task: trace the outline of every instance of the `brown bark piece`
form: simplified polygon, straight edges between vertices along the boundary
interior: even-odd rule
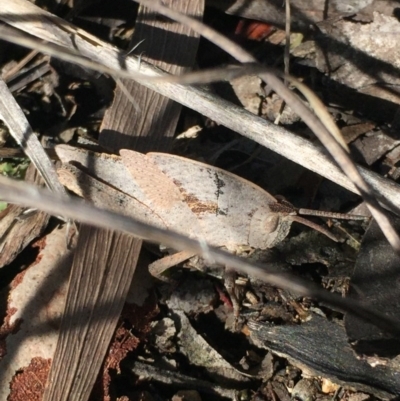
[[[72,268],[66,305],[61,326],[60,334],[45,395],[43,400],[87,400],[104,359],[106,349],[112,337],[132,279],[141,245],[140,241],[129,235],[112,232],[83,225],[80,230],[79,240]]]
[[[318,375],[329,378],[336,383],[363,391],[369,392],[379,397],[391,399],[391,395],[398,395],[400,391],[400,377],[398,360],[391,364],[372,367],[364,360],[357,358],[349,343],[345,330],[343,326],[320,316],[314,315],[310,321],[300,325],[291,325],[275,326],[265,323],[251,321],[249,325],[252,339],[257,346],[268,349],[280,356],[288,359],[295,366],[301,369],[304,375]]]
[[[47,377],[50,366],[50,360],[37,357],[32,359],[31,363],[25,368],[23,372],[18,372],[10,384],[10,396],[6,399],[9,401],[23,401],[27,400],[34,401],[40,401],[42,394],[42,383],[44,383]]]
[[[101,145],[114,151],[124,148],[133,149],[142,152],[153,150],[166,150],[170,148],[172,140],[181,109],[181,105],[131,80],[122,80],[123,84],[140,107],[140,111],[136,111],[135,107],[119,88],[116,89],[113,104],[107,111],[103,120],[99,141]],[[160,68],[173,74],[180,74],[192,67],[196,56],[199,38],[197,34],[187,27],[157,16],[150,9],[140,6],[135,28],[135,33],[132,40],[132,46],[145,39],[137,52],[144,51],[142,59],[151,63]],[[204,0],[178,1],[168,0],[164,4],[193,17],[201,17],[204,9]]]
[[[12,282],[7,297],[6,315],[0,330],[0,347],[1,351],[0,370],[0,400],[41,400],[57,342],[61,315],[64,309],[69,277],[73,255],[71,249],[67,249],[66,238],[67,231],[65,226],[61,228],[56,228],[35,243],[39,250],[36,260],[17,275]],[[28,393],[21,397],[24,388]],[[73,239],[69,245],[73,246]]]

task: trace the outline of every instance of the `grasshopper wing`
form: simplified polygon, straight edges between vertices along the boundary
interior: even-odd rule
[[[66,164],[57,170],[59,177],[61,183],[73,192],[91,202],[98,207],[115,211],[134,218],[142,222],[154,225],[161,228],[166,228],[165,224],[159,216],[147,206],[136,199],[87,174],[75,166],[70,164]]]
[[[132,197],[145,204],[147,200],[142,190],[134,181],[130,179],[130,175],[128,170],[119,156],[98,153],[65,145],[58,145],[55,149],[58,156],[63,164],[73,164],[97,179],[104,182],[118,190]]]
[[[128,170],[132,179],[135,183],[143,192],[146,198],[146,204],[154,210],[166,223],[168,228],[191,237],[204,240],[208,242],[208,240],[203,234],[197,217],[188,206],[185,202],[181,193],[173,181],[159,169],[153,161],[145,155],[141,153],[129,150],[121,150],[120,153],[124,164]]]
[[[270,194],[248,181],[221,169],[185,158],[168,154],[156,153],[150,153],[146,156],[153,161],[162,172],[172,180],[181,193],[187,205],[197,217],[200,223],[207,241],[215,245],[224,245],[231,249],[241,245],[249,245],[254,247],[265,248],[265,238],[268,242],[268,231],[254,233],[254,227],[263,227],[263,221],[274,216],[269,207],[270,203],[276,203],[276,199]],[[255,218],[261,224],[254,224]]]

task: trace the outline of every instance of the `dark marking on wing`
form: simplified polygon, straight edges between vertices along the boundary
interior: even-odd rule
[[[256,208],[254,209],[253,209],[249,212],[247,214],[248,218],[249,216],[250,221],[251,219],[257,210]]]
[[[214,169],[209,169],[208,172],[216,187],[216,191],[214,193],[217,200],[217,206],[216,215],[220,215],[227,216],[228,212],[227,208],[224,210],[219,207],[219,199],[222,194],[224,194],[224,191],[222,191],[222,188],[226,186],[225,182],[219,177],[218,171],[212,170]]]
[[[224,181],[220,178],[217,171],[214,171],[214,182],[216,186],[217,190],[216,190],[215,194],[217,198],[218,199],[220,195],[224,194],[224,191],[223,193],[222,188],[226,185]]]
[[[187,193],[182,186],[182,184],[178,180],[174,179],[173,182],[177,186],[183,197],[184,202],[187,204],[194,214],[198,215],[200,214],[207,213],[218,214],[218,205],[214,202],[206,202],[202,201],[192,194]]]

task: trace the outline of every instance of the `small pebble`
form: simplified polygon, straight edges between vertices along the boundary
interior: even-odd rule
[[[292,391],[292,399],[293,399],[301,401],[312,401],[314,400],[317,393],[318,389],[314,380],[306,379],[301,379],[294,387]]]

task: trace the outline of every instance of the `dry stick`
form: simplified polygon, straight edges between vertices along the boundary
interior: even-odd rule
[[[190,239],[182,235],[137,221],[126,216],[109,211],[96,208],[82,201],[75,199],[65,199],[48,192],[22,182],[18,182],[4,177],[0,177],[0,185],[2,189],[1,197],[6,201],[37,208],[54,215],[62,214],[69,218],[96,226],[125,232],[155,242],[164,244],[178,250],[185,250],[192,251],[208,260],[227,265],[243,273],[267,282],[280,288],[287,289],[301,296],[316,298],[338,310],[349,312],[373,324],[390,333],[400,336],[400,322],[373,310],[356,300],[349,300],[338,295],[326,291],[311,283],[301,279],[296,276],[276,271],[267,265],[254,264],[245,259],[241,259],[222,250],[210,247],[203,242]]]
[[[20,107],[12,95],[4,81],[0,78],[0,116],[8,127],[13,137],[33,163],[49,188],[61,194],[66,195],[64,187],[60,184],[54,167],[50,159],[40,143],[40,141],[34,133]]]
[[[34,49],[35,50],[32,50],[21,60],[12,68],[4,73],[3,74],[1,78],[7,83],[9,79],[10,79],[17,73],[27,64],[39,53],[38,50]]]
[[[372,215],[376,220],[383,232],[385,236],[395,251],[400,255],[400,239],[375,197],[372,191],[362,177],[357,168],[349,156],[333,137],[328,128],[321,123],[316,117],[301,101],[294,93],[287,89],[285,85],[274,75],[270,73],[264,73],[259,76],[268,83],[274,90],[303,120],[316,135],[349,178],[356,186],[365,200]],[[189,26],[193,29],[238,60],[245,63],[258,61],[252,55],[216,31],[202,23],[185,15],[180,14],[157,3],[150,0],[133,0],[139,3],[147,6],[163,15]],[[313,108],[318,108],[319,104],[311,104]]]
[[[142,84],[191,108],[221,124],[251,139],[293,161],[327,178],[353,192],[360,193],[357,189],[349,180],[323,152],[309,141],[292,134],[288,131],[254,115],[200,88],[188,87],[183,87],[179,85],[165,84],[161,85],[151,81],[155,77],[160,77],[162,72],[143,62],[139,68],[148,78],[141,80]],[[63,20],[48,13],[25,0],[3,0],[4,5],[9,12],[0,14],[1,19],[19,28],[50,42],[60,44],[66,47],[65,51],[71,53],[70,49],[76,47],[88,59],[104,64],[109,71],[116,71],[115,76],[126,76],[137,73],[139,66],[139,60],[133,56],[125,59],[125,66],[127,71],[120,71],[120,59],[124,57],[118,49],[77,28]],[[399,190],[397,184],[359,166],[363,176],[373,188],[394,205],[394,209],[400,210]],[[309,109],[295,96],[298,106],[310,115]],[[31,40],[29,44],[21,44],[40,48],[44,45]],[[16,37],[8,34],[11,41]],[[294,95],[289,90],[289,96]],[[316,117],[311,113],[312,119]],[[302,152],[297,151],[302,148]]]
[[[164,71],[152,66],[158,73],[158,75],[151,76],[147,73],[141,73],[139,69],[141,62],[136,56],[128,57],[124,52],[121,56],[128,61],[135,60],[135,69],[126,70],[121,69],[117,62],[110,68],[103,62],[93,61],[82,55],[72,48],[68,48],[50,43],[41,42],[36,38],[21,34],[18,30],[4,26],[0,26],[0,38],[6,41],[38,51],[48,55],[95,71],[113,76],[118,82],[118,78],[122,78],[134,80],[145,80],[156,84],[171,83],[186,85],[197,84],[204,84],[226,80],[229,81],[247,75],[252,75],[261,73],[267,70],[271,70],[279,74],[279,71],[257,64],[249,64],[238,66],[229,66],[225,67],[208,69],[200,71],[188,72],[181,75],[176,75],[162,74]],[[112,48],[112,55],[115,56],[115,48]],[[3,15],[0,12],[0,21]]]
[[[289,82],[286,77],[290,75],[290,45],[291,23],[291,17],[290,0],[285,0],[285,36],[284,59],[284,72],[285,76],[284,83],[287,87]],[[277,116],[274,122],[275,124],[279,124],[280,120],[285,108],[285,102],[283,101],[281,105]]]

